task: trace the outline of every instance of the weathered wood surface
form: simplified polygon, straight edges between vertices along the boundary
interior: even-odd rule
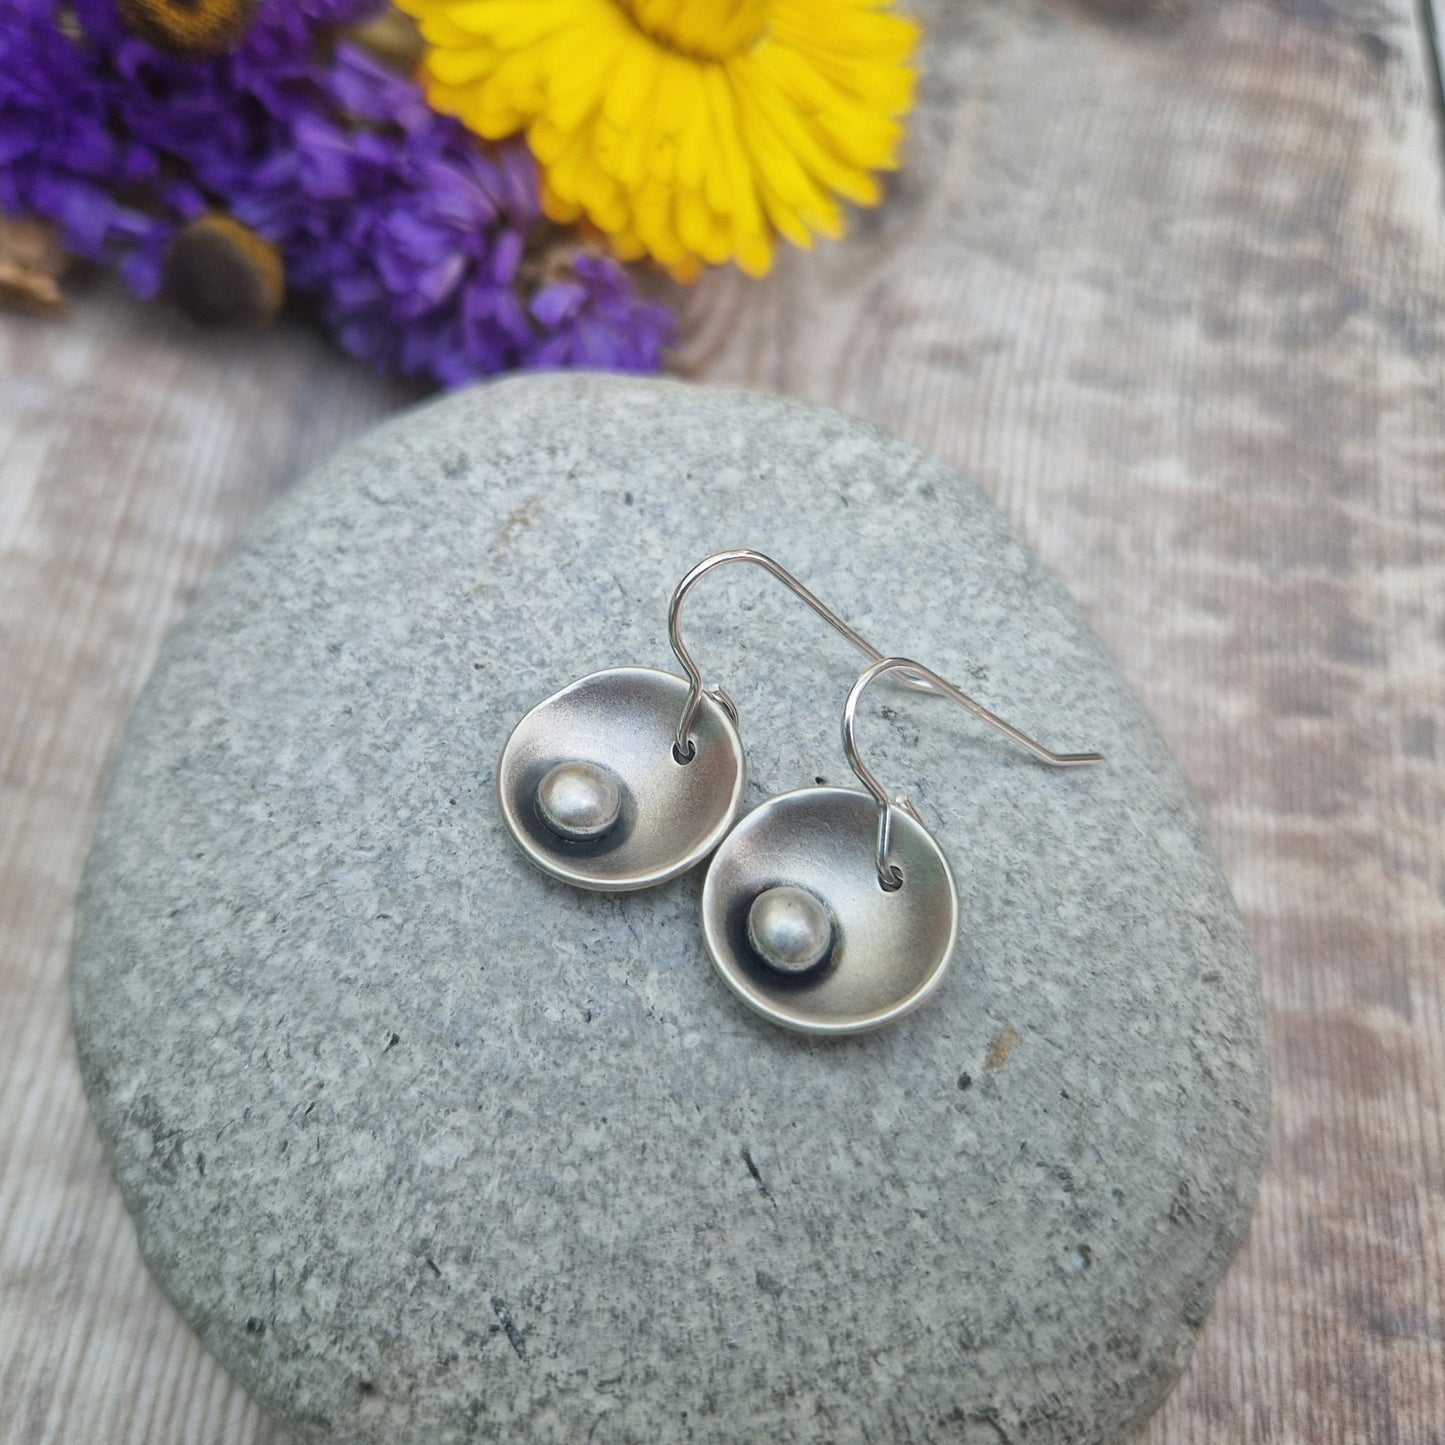
[[[962,466],[984,485],[1081,599],[1191,776],[1260,952],[1276,1056],[1276,1140],[1251,1240],[1228,1276],[1190,1372],[1149,1428],[1149,1444],[1439,1445],[1445,1425],[1445,318],[1439,149],[1417,16],[1409,0],[1174,0],[1169,9],[1104,0],[933,1],[932,71],[897,201],[845,246],[789,260],[761,287],[716,277],[689,299],[685,371],[832,402],[873,418]],[[0,320],[0,1442],[259,1445],[279,1439],[201,1350],[146,1276],[85,1111],[70,1045],[64,982],[71,904],[110,749],[164,633],[263,499],[406,395],[360,374],[300,327],[220,343],[102,291],[66,323]]]

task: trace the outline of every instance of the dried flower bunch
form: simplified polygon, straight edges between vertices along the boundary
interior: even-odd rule
[[[758,274],[769,268],[777,236],[802,244],[842,231],[841,199],[870,205],[879,198],[875,171],[893,166],[912,89],[913,26],[891,12],[893,0],[401,0],[420,22],[424,39],[381,0],[8,0],[0,20],[0,219],[49,226],[65,252],[118,270],[141,297],[167,290],[202,320],[258,325],[274,315],[288,292],[307,298],[347,351],[383,368],[449,383],[523,366],[656,370],[673,329],[669,311],[640,297],[621,262],[650,257],[682,280],[729,259]],[[13,295],[56,298],[54,279],[9,280]]]

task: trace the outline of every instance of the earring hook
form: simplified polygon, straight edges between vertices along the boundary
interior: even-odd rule
[[[919,662],[901,658],[878,659],[858,677],[850,691],[843,710],[842,733],[845,754],[852,769],[879,805],[876,863],[881,886],[892,892],[903,884],[901,872],[887,861],[891,846],[892,808],[900,805],[916,818],[912,803],[902,798],[895,804],[859,754],[856,743],[856,715],[864,692],[877,678],[896,671],[927,685],[931,690],[948,697],[1052,767],[1071,767],[1103,763],[1105,759],[1101,753],[1055,753],[1007,722]]]
[[[746,562],[758,565],[783,584],[875,664],[885,661],[885,655],[865,640],[837,614],[819,599],[796,577],[771,558],[753,549],[733,549],[711,555],[694,566],[677,585],[670,603],[668,629],[671,645],[691,684],[691,693],[677,727],[674,751],[679,761],[690,761],[695,750],[688,735],[705,691],[701,672],[680,635],[680,613],[686,597],[701,578],[716,567],[733,562]],[[902,673],[905,685],[920,691],[931,692],[935,690],[930,682],[909,674],[914,665],[906,664],[893,670]],[[736,707],[722,689],[714,689],[717,695],[736,721]]]

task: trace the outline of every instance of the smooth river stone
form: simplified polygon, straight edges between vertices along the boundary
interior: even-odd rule
[[[973,485],[912,447],[832,411],[673,383],[558,375],[477,388],[400,417],[335,459],[273,507],[220,571],[168,645],[126,731],[86,875],[74,961],[74,1013],[86,1084],[149,1267],[208,1346],[298,1443],[449,1445],[453,1442],[1111,1442],[1146,1415],[1179,1373],[1249,1216],[1265,1145],[1268,1088],[1259,986],[1246,935],[1177,769],[1076,608]],[[1107,768],[1053,773],[949,704],[879,685],[861,730],[869,762],[890,787],[911,792],[958,874],[963,929],[952,971],[927,1006],[887,1032],[833,1043],[790,1036],[746,1012],[711,970],[698,929],[702,870],[642,894],[588,895],[543,876],[509,842],[493,798],[493,770],[508,730],[532,703],[590,670],[618,664],[673,667],[664,624],[669,591],[692,562],[731,545],[771,552],[882,647],[920,657],[1054,748],[1102,748]],[[701,585],[684,621],[704,668],[738,700],[751,771],[748,802],[819,779],[847,783],[838,714],[861,659],[759,569],[732,567]]]

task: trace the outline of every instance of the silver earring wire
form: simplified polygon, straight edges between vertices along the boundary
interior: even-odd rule
[[[892,808],[899,805],[921,823],[914,805],[904,796],[892,802],[877,778],[860,756],[856,744],[856,716],[863,694],[876,679],[890,673],[900,673],[953,700],[1052,767],[1072,767],[1104,763],[1105,759],[1101,753],[1055,753],[1001,718],[923,665],[910,659],[890,658],[877,660],[855,680],[845,703],[842,722],[843,747],[850,767],[879,805],[876,865],[881,886],[891,892],[902,886],[903,878],[899,870],[887,861],[891,846]]]
[[[867,642],[835,612],[824,604],[792,574],[768,556],[752,549],[732,549],[709,556],[692,568],[677,585],[670,603],[668,629],[671,645],[691,684],[691,693],[677,726],[674,754],[680,762],[690,761],[695,751],[688,735],[705,692],[714,697],[727,711],[735,723],[739,720],[736,705],[721,687],[705,688],[700,670],[680,635],[680,615],[683,603],[697,582],[716,567],[732,562],[746,562],[758,565],[783,584],[875,664],[886,661],[884,654]],[[919,691],[934,692],[934,684],[910,673],[916,670],[914,664],[906,663],[889,670],[901,673],[903,684]]]

